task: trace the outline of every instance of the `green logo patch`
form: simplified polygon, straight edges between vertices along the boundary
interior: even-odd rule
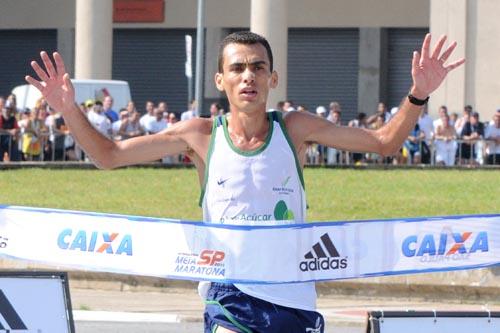
[[[294,218],[294,214],[292,210],[288,209],[287,205],[286,204],[283,200],[280,200],[276,205],[274,211],[274,216],[276,220],[293,220]]]

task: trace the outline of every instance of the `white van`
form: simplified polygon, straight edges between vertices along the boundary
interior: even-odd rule
[[[127,81],[111,80],[91,80],[71,79],[72,82],[75,89],[75,99],[78,104],[82,103],[90,99],[102,101],[106,96],[110,95],[113,97],[114,101],[113,109],[118,112],[121,108],[125,108],[127,104],[131,99],[130,89]],[[17,107],[21,110],[34,107],[37,100],[41,97],[41,93],[35,87],[27,84],[13,88],[12,93],[16,95],[17,101]]]

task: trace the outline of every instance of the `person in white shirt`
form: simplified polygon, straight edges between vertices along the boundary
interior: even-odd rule
[[[322,157],[326,147],[326,161],[327,165],[333,165],[339,163],[341,159],[341,152],[335,148],[329,147],[319,146],[320,151]],[[337,126],[341,126],[341,105],[337,102],[331,102],[330,105],[330,110],[328,115],[326,119],[328,120]]]
[[[435,135],[436,157],[436,163],[448,166],[453,166],[455,163],[455,158],[457,147],[456,138],[457,136],[454,127],[450,125],[449,118],[449,114],[443,114],[441,123],[437,126]]]
[[[131,115],[127,109],[122,109],[119,114],[119,120],[113,123],[112,126],[113,138],[116,140],[122,140],[133,137],[138,136],[143,134],[143,130],[140,126],[139,119],[140,115],[137,111],[133,111]]]
[[[425,134],[425,139],[428,145],[431,142],[434,130],[433,121],[431,117],[429,116],[427,107],[424,107],[421,112],[418,122],[419,127],[421,131]]]
[[[446,106],[444,105],[443,105],[439,107],[438,112],[438,118],[433,121],[434,134],[438,126],[442,126],[442,121],[443,117],[445,114],[448,115],[448,110]],[[448,118],[449,120],[449,117]]]
[[[487,164],[491,164],[500,165],[500,110],[498,110],[493,118],[493,123],[490,123],[486,129],[485,138],[487,141],[487,146],[486,150],[487,154]]]
[[[108,117],[104,114],[102,102],[96,101],[92,109],[87,113],[87,117],[89,121],[96,130],[108,138],[111,137],[111,122]]]
[[[164,119],[162,110],[158,108],[154,108],[154,118],[150,121],[148,122],[146,127],[145,128],[146,133],[151,134],[159,133],[168,127],[168,122]]]
[[[184,121],[195,118],[198,116],[197,109],[197,102],[198,101],[194,100],[190,103],[188,110],[183,112],[181,115],[181,121]]]
[[[146,129],[148,125],[148,123],[154,119],[155,118],[154,113],[155,104],[151,101],[147,101],[145,105],[146,111],[146,112],[140,119],[140,126],[144,129]]]

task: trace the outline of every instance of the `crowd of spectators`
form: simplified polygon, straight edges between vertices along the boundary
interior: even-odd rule
[[[480,122],[479,115],[471,106],[465,106],[460,118],[456,113],[449,114],[446,106],[441,106],[438,111],[439,118],[433,119],[429,116],[427,108],[423,109],[415,127],[396,156],[386,157],[361,152],[355,153],[348,153],[312,142],[308,144],[306,156],[308,164],[322,165],[349,164],[434,164],[450,166],[458,164],[500,164],[500,109],[496,112],[491,120],[484,123]],[[16,96],[11,94],[6,98],[0,96],[0,161],[45,161],[86,160],[85,155],[75,142],[61,115],[50,108],[44,100],[40,99],[32,109],[19,110],[17,106]],[[85,113],[90,123],[103,135],[114,140],[123,140],[129,138],[157,133],[180,121],[184,121],[199,116],[196,100],[191,102],[186,111],[179,114],[170,111],[167,102],[161,101],[156,104],[152,101],[146,101],[142,114],[137,110],[134,102],[130,101],[124,109],[113,110],[113,96],[107,96],[101,101],[88,100],[80,104],[80,111]],[[331,102],[328,107],[318,106],[313,113],[338,126],[346,125],[350,127],[378,129],[388,122],[399,109],[393,108],[389,111],[383,103],[379,103],[376,112],[371,115],[360,113],[352,120],[342,123],[342,110],[339,102]],[[276,109],[281,112],[310,112],[304,105],[295,105],[292,101],[278,102]],[[164,163],[190,163],[186,156],[170,156],[163,159]],[[209,108],[211,117],[215,117],[224,113],[224,109],[218,103],[212,103]]]
[[[307,163],[315,165],[356,164],[431,164],[447,166],[462,165],[474,165],[493,164],[500,165],[500,109],[497,110],[492,118],[483,123],[480,119],[479,113],[474,111],[471,105],[465,106],[461,117],[456,113],[449,113],[447,107],[443,105],[438,110],[438,118],[434,119],[430,116],[427,107],[423,108],[415,128],[410,133],[397,156],[383,157],[376,154],[343,152],[336,149],[325,147],[313,142],[309,143],[307,150]],[[389,110],[384,103],[379,103],[376,112],[369,116],[364,113],[358,113],[355,119],[342,123],[342,114],[341,105],[337,102],[331,102],[328,109],[324,106],[318,106],[315,110],[316,115],[332,122],[336,125],[372,129],[378,129],[388,122],[398,111],[397,106]],[[285,112],[310,112],[304,105],[296,105],[291,101],[282,101],[277,104],[276,109]]]

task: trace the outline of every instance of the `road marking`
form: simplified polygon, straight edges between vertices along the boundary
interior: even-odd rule
[[[123,312],[103,311],[91,311],[73,310],[73,317],[74,321],[82,321],[115,322],[135,322],[158,323],[181,323],[181,316],[174,314],[146,313]]]

